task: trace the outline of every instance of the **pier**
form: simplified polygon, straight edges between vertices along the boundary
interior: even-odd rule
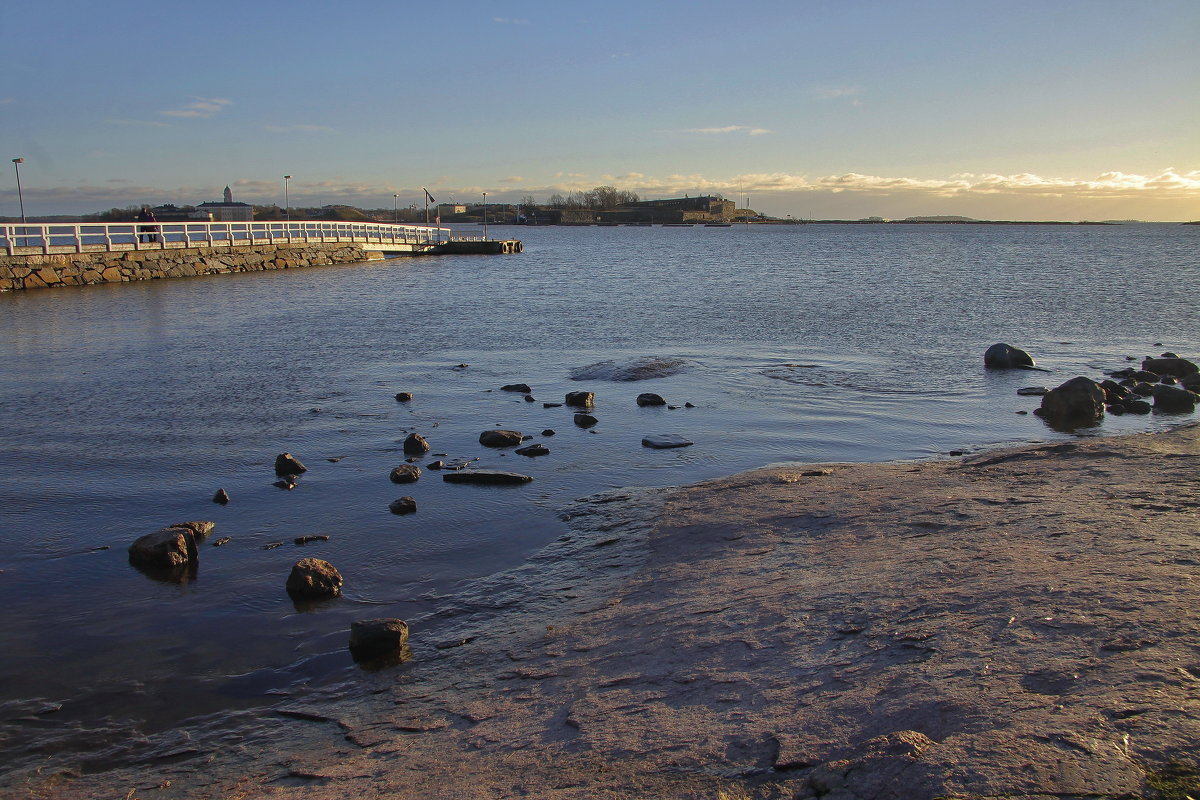
[[[43,288],[363,262],[397,256],[431,254],[506,254],[522,252],[520,240],[491,240],[481,236],[453,236],[449,228],[425,226],[333,221],[211,222],[156,222],[124,223],[33,223],[0,226],[0,292]]]

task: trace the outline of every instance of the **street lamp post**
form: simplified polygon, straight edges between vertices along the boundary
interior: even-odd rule
[[[394,194],[394,220],[395,224],[399,224],[398,209],[398,194]]]
[[[290,224],[290,207],[289,186],[289,182],[292,176],[290,175],[284,175],[285,187],[285,191],[286,221]]]
[[[24,158],[13,158],[12,161],[16,175],[22,224],[24,225],[26,221],[25,213],[23,205],[23,197],[19,172],[19,164],[24,162]]]
[[[486,192],[483,192],[483,221],[484,235],[484,239],[486,242],[488,238],[487,223],[487,213]]]

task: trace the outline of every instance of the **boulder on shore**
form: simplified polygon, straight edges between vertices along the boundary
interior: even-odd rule
[[[1103,388],[1093,380],[1082,376],[1073,378],[1045,394],[1042,399],[1041,407],[1034,412],[1056,427],[1070,428],[1081,427],[1095,424],[1103,418],[1105,411],[1105,393]]]
[[[352,622],[348,646],[353,658],[357,661],[371,660],[400,654],[409,637],[409,628],[405,621],[397,618],[379,618]]]
[[[293,598],[306,599],[332,598],[340,595],[343,582],[343,577],[333,565],[323,559],[306,558],[299,561],[294,565],[286,583],[286,590]]]
[[[1037,367],[1035,361],[1027,352],[1004,343],[998,343],[989,347],[984,354],[984,363],[986,367],[1001,369]]]
[[[1193,412],[1198,398],[1196,394],[1184,388],[1162,384],[1157,384],[1152,387],[1153,405],[1154,409],[1164,412],[1177,412],[1188,413]]]
[[[427,453],[431,448],[428,442],[424,437],[417,433],[410,433],[403,442],[403,452],[412,455],[419,455]]]
[[[517,431],[501,429],[493,429],[482,432],[479,437],[480,444],[490,447],[507,447],[520,444],[523,440],[523,434]]]
[[[306,467],[296,458],[289,453],[285,452],[277,456],[274,467],[275,472],[278,476],[297,475],[307,471]]]

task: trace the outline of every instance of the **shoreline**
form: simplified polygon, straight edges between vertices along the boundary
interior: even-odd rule
[[[423,641],[414,619],[413,661],[283,705],[243,729],[175,737],[114,770],[89,775],[9,774],[0,784],[29,797],[137,796],[142,798],[551,796],[559,798],[787,797],[1142,796],[1147,773],[1177,762],[1196,770],[1195,743],[1200,740],[1200,603],[1195,594],[1200,555],[1197,531],[1200,425],[1171,430],[986,451],[961,460],[769,467],[678,489],[607,493],[569,507],[571,532],[519,567],[474,583],[471,591],[436,611],[440,641]]]

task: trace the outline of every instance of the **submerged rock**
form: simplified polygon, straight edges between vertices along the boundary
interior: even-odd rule
[[[224,488],[221,488],[213,495],[212,502],[223,505],[230,503],[230,497]]]
[[[505,485],[527,483],[533,481],[532,477],[517,473],[495,470],[481,470],[465,470],[443,473],[443,481],[451,483],[495,485]]]
[[[693,442],[681,436],[674,434],[658,434],[645,436],[642,440],[642,446],[655,449],[668,449],[685,447],[693,445]]]
[[[409,392],[400,392],[395,395],[395,400],[398,402],[410,402],[413,398],[413,394]]]
[[[1015,368],[1027,368],[1036,366],[1034,359],[1027,352],[1004,343],[998,343],[989,347],[984,353],[984,363],[986,367],[1002,369]]]
[[[642,393],[637,396],[636,401],[637,405],[641,407],[648,406],[662,406],[666,405],[665,399],[660,395],[653,393]]]
[[[641,357],[621,363],[613,361],[603,361],[577,368],[571,371],[570,378],[575,381],[592,380],[604,380],[618,382],[629,382],[666,377],[684,372],[693,364],[685,359],[670,357]]]
[[[582,413],[576,413],[573,418],[574,425],[585,428],[595,426],[599,420],[593,415]]]
[[[381,618],[352,622],[348,646],[353,658],[357,661],[377,659],[399,654],[404,647],[409,637],[409,627],[403,620],[396,618]]]
[[[415,513],[417,509],[416,502],[414,498],[410,496],[405,496],[393,501],[389,506],[389,510],[394,514],[401,515]]]
[[[549,448],[542,444],[538,443],[519,448],[515,450],[516,453],[525,456],[532,457],[546,455],[550,453]]]
[[[517,431],[501,429],[493,429],[482,432],[479,437],[480,444],[490,447],[507,447],[516,445],[523,441],[523,434]]]
[[[343,577],[333,565],[323,559],[305,558],[295,563],[286,583],[286,590],[293,598],[312,599],[335,597],[340,595],[343,582]]]
[[[500,390],[504,391],[513,392],[524,394],[530,394],[532,391],[531,387],[527,384],[523,383],[516,383],[502,386]]]

